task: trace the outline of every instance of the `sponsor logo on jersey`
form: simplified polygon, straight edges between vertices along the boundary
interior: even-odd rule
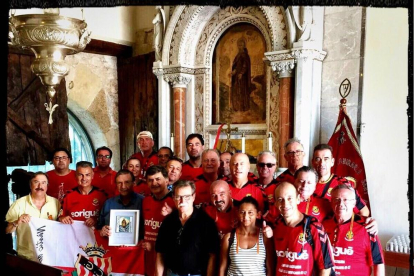
[[[304,234],[305,233],[300,233],[298,237],[298,243],[302,244],[302,245],[306,243],[306,238]]]
[[[154,220],[152,217],[149,221],[147,218],[144,222],[145,227],[146,226],[150,226],[152,229],[156,230],[154,229],[160,228],[160,227],[162,223],[162,222]]]
[[[351,230],[347,232],[345,238],[346,241],[353,241],[353,239],[354,235],[352,231]]]
[[[319,206],[313,206],[312,210],[312,214],[315,215],[320,215],[320,211],[318,207]]]
[[[352,256],[354,252],[353,249],[354,248],[350,246],[346,248],[341,247],[337,246],[333,248],[333,255],[336,257],[340,255],[345,255]]]
[[[303,250],[303,252],[299,254],[297,253],[299,252],[293,252],[286,250],[285,251],[281,250],[276,250],[276,253],[277,257],[282,258],[287,258],[290,262],[294,262],[296,260],[307,260],[309,257],[309,253],[308,255],[307,250]]]
[[[87,211],[84,209],[81,211],[71,212],[71,217],[75,218],[79,217],[83,217],[87,219],[91,217],[93,217],[98,216],[99,212],[98,210],[92,211]]]
[[[94,206],[98,206],[99,204],[99,200],[96,198],[94,198],[92,202],[92,203]]]

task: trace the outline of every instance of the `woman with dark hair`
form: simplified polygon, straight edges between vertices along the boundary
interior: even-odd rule
[[[151,194],[151,192],[146,182],[140,178],[141,176],[141,165],[139,159],[135,158],[129,158],[126,162],[124,166],[124,168],[128,170],[134,175],[135,181],[135,185],[133,189],[134,191],[135,192],[144,196],[147,196]]]
[[[264,276],[274,276],[274,263],[275,265],[273,243],[272,238],[268,238],[263,233],[262,229],[257,226],[256,222],[261,216],[258,206],[258,202],[252,197],[249,196],[242,199],[240,202],[238,214],[239,218],[239,222],[238,227],[231,232],[225,235],[222,241],[219,274],[221,276],[245,275]]]

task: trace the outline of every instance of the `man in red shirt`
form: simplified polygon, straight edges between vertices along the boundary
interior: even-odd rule
[[[340,184],[331,191],[332,198],[330,203],[335,214],[334,218],[324,221],[324,226],[333,246],[333,252],[335,260],[335,270],[340,275],[371,275],[372,269],[373,268],[375,276],[385,275],[384,258],[382,249],[378,236],[368,233],[365,227],[365,219],[361,217],[353,212],[356,203],[355,190],[347,185]]]
[[[158,163],[158,159],[157,152],[153,150],[154,144],[153,136],[151,132],[147,131],[142,131],[137,135],[137,139],[136,141],[139,151],[133,154],[130,158],[135,157],[133,158],[138,158],[140,162],[142,171],[141,176],[141,177],[145,179],[145,175],[146,171],[150,166],[159,164]]]
[[[259,205],[259,208],[262,212],[268,209],[266,196],[263,190],[257,183],[257,177],[254,176],[254,174],[249,174],[250,168],[250,163],[249,159],[247,155],[243,153],[237,153],[232,156],[230,163],[230,168],[232,175],[232,180],[228,181],[231,193],[233,199],[239,201],[246,196],[251,196],[257,200]]]
[[[231,180],[230,164],[231,156],[232,158],[232,153],[230,152],[224,152],[220,154],[220,158],[219,177],[222,178],[226,177],[224,178]]]
[[[282,173],[276,178],[276,182],[279,183],[286,181],[287,182],[294,183],[294,174],[296,170],[303,166],[303,159],[305,155],[304,148],[299,139],[297,138],[292,138],[285,142],[284,147],[284,157],[288,164],[288,169]]]
[[[315,196],[320,197],[326,198],[331,201],[331,190],[336,186],[340,184],[344,184],[352,186],[356,185],[344,177],[340,177],[336,175],[331,173],[331,168],[333,167],[335,159],[332,156],[332,147],[327,144],[318,144],[314,149],[312,161],[313,168],[317,171],[319,178],[315,191]],[[356,191],[356,210],[359,210],[360,214],[361,215],[366,217],[369,216],[369,210],[365,203],[360,197]]]
[[[268,151],[260,152],[257,158],[257,162],[256,167],[259,175],[258,184],[263,188],[266,195],[269,203],[269,207],[274,204],[274,191],[277,185],[275,177],[275,173],[277,166],[277,160],[274,152]]]
[[[172,189],[172,185],[180,179],[182,172],[182,160],[178,158],[174,157],[172,157],[172,159],[168,161],[166,170],[167,169],[169,181],[168,188],[170,192]]]
[[[84,221],[88,227],[93,227],[96,225],[99,215],[99,213],[103,205],[107,198],[105,193],[101,190],[91,185],[93,176],[94,175],[91,162],[81,161],[76,164],[76,176],[78,183],[78,187],[67,193],[63,199],[62,209],[61,209],[58,220],[65,224],[72,224],[74,220]]]
[[[189,160],[183,163],[182,170],[182,174],[180,179],[185,180],[189,180],[194,181],[197,177],[203,173],[201,155],[204,149],[204,140],[201,134],[194,133],[187,136],[186,145],[187,152],[189,156]]]
[[[152,194],[144,199],[143,204],[144,232],[144,241],[141,245],[145,251],[145,264],[146,275],[154,275],[155,271],[155,262],[156,258],[155,243],[158,233],[158,231],[165,217],[162,211],[166,207],[169,209],[175,208],[174,202],[171,195],[167,188],[168,182],[169,184],[168,173],[164,167],[155,165],[148,168],[147,173],[147,182]]]
[[[222,180],[217,180],[210,185],[210,189],[211,205],[207,205],[204,209],[207,214],[215,221],[219,234],[220,238],[223,238],[225,234],[229,233],[231,230],[237,226],[238,218],[238,213],[237,208],[233,206],[233,200],[231,196],[231,192],[228,183]]]
[[[164,167],[166,167],[169,160],[173,157],[173,153],[171,149],[172,148],[166,147],[165,146],[160,148],[159,149],[157,153],[158,161],[158,165],[160,165]]]
[[[219,158],[219,154],[217,150],[213,149],[208,149],[203,151],[202,156],[202,165],[203,173],[195,179],[196,193],[196,197],[194,203],[196,206],[207,205],[210,201],[210,184],[218,179]]]
[[[59,148],[54,150],[52,160],[55,169],[47,172],[49,183],[47,194],[59,200],[59,202],[62,202],[64,195],[69,191],[78,186],[74,170],[69,169],[69,165],[72,160],[71,153],[67,149],[63,148]]]
[[[276,275],[329,275],[333,266],[332,249],[327,235],[321,223],[316,218],[305,215],[298,210],[298,206],[300,198],[294,185],[288,182],[281,182],[275,190],[275,204],[281,215],[276,220],[273,231],[274,235],[273,237],[276,251]]]
[[[108,198],[113,197],[117,192],[115,181],[115,177],[117,172],[113,170],[110,166],[112,155],[112,151],[107,147],[103,146],[96,150],[96,160],[97,166],[93,170],[94,174],[92,182],[92,185],[103,190],[107,193]]]

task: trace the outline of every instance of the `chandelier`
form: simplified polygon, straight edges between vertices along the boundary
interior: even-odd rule
[[[43,14],[28,14],[15,16],[13,11],[9,18],[9,37],[12,45],[18,46],[24,49],[29,49],[33,51],[35,55],[35,59],[31,65],[31,69],[35,75],[39,77],[43,85],[47,86],[47,93],[49,97],[49,104],[45,103],[46,110],[49,112],[49,124],[53,123],[52,115],[58,104],[52,105],[52,99],[56,93],[55,86],[59,85],[61,81],[69,72],[69,67],[65,61],[66,55],[74,54],[83,51],[86,46],[90,41],[90,31],[86,30],[87,25],[83,17],[83,9],[82,12],[82,20],[67,17],[59,15],[59,9],[46,9]]]

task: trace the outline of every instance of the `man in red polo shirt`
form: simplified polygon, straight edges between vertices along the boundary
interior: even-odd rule
[[[72,160],[71,153],[67,149],[63,148],[58,148],[54,150],[52,160],[55,169],[47,172],[49,183],[47,191],[48,195],[58,199],[61,203],[66,192],[76,188],[78,184],[76,178],[75,171],[68,168]]]
[[[182,174],[180,179],[185,180],[189,180],[194,181],[197,177],[203,173],[201,155],[204,149],[204,140],[201,134],[194,133],[189,135],[186,140],[186,146],[187,152],[189,156],[189,160],[183,163],[182,168]]]
[[[218,179],[218,169],[220,164],[218,151],[214,149],[208,149],[203,151],[202,156],[202,165],[203,173],[195,179],[196,193],[196,197],[193,203],[197,206],[205,205],[210,202],[210,184]]]
[[[294,184],[294,174],[296,170],[303,166],[303,159],[305,155],[304,148],[299,139],[297,138],[292,138],[285,142],[284,147],[284,157],[288,164],[288,169],[281,173],[276,179],[276,183],[280,183],[285,181]]]
[[[140,162],[142,171],[141,176],[144,180],[146,175],[145,176],[146,171],[150,166],[159,164],[158,163],[158,159],[157,152],[153,150],[154,144],[153,136],[151,132],[147,131],[142,131],[137,135],[137,139],[136,141],[139,151],[133,154],[130,158],[138,158]]]
[[[145,251],[145,264],[146,275],[154,275],[155,271],[155,262],[156,258],[155,243],[159,229],[165,217],[162,213],[163,208],[167,207],[172,210],[175,206],[171,193],[167,188],[169,182],[167,170],[162,166],[155,165],[148,168],[147,173],[147,182],[152,194],[144,199],[143,204],[144,232],[144,241],[141,245]]]
[[[365,218],[353,213],[356,202],[355,191],[351,186],[340,184],[331,190],[331,205],[335,214],[334,218],[324,221],[323,224],[332,243],[335,261],[335,269],[338,274],[346,276],[351,275],[371,275],[373,270],[375,276],[385,275],[384,258],[381,245],[377,235],[368,233],[365,226]]]
[[[117,188],[115,183],[116,171],[112,170],[110,166],[112,155],[112,151],[107,147],[103,146],[96,150],[96,160],[97,166],[93,170],[94,174],[92,182],[92,185],[103,190],[109,198],[114,196],[117,192]]]
[[[274,204],[274,191],[277,185],[276,179],[274,177],[277,166],[277,161],[275,153],[270,151],[264,151],[260,152],[257,158],[257,162],[256,167],[259,175],[258,184],[263,188],[270,206]]]
[[[232,196],[233,199],[239,201],[246,196],[251,196],[257,200],[259,204],[259,208],[262,213],[268,209],[268,205],[266,196],[263,190],[257,183],[257,177],[253,174],[249,174],[250,168],[250,163],[249,159],[247,155],[243,153],[237,153],[232,156],[230,163],[230,168],[232,175],[232,180],[228,181]]]

